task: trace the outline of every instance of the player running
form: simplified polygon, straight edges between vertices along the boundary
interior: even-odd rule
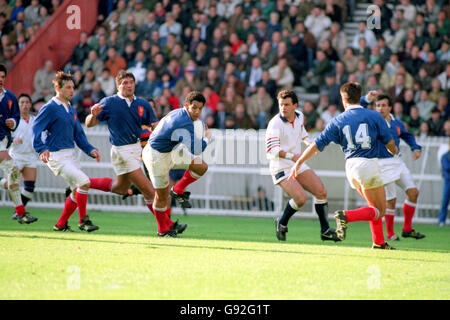
[[[400,154],[393,156],[386,150],[383,150],[380,156],[379,162],[381,166],[383,182],[385,183],[387,205],[385,220],[388,240],[399,240],[399,238],[394,232],[394,222],[396,202],[396,185],[403,189],[406,194],[406,199],[403,205],[404,221],[402,233],[402,237],[409,237],[417,239],[421,239],[426,236],[418,232],[412,227],[412,220],[416,209],[419,192],[414,182],[412,175],[407,167],[400,157]],[[414,135],[408,132],[402,122],[391,115],[392,105],[390,97],[384,94],[376,96],[375,103],[375,110],[381,114],[385,120],[389,128],[398,149],[400,149],[400,139],[403,139],[410,147],[413,154],[413,159],[416,160],[421,156],[421,148],[416,142]]]
[[[356,221],[369,221],[374,249],[394,249],[384,239],[382,219],[386,209],[386,197],[381,174],[381,168],[378,162],[379,150],[386,147],[390,153],[395,154],[399,152],[383,117],[376,111],[365,109],[360,105],[360,101],[362,89],[358,83],[346,83],[340,89],[341,97],[345,111],[333,119],[319,136],[302,154],[291,171],[291,175],[295,177],[299,175],[298,171],[304,162],[323,149],[331,142],[341,145],[346,161],[345,167],[347,178],[352,188],[356,189],[367,200],[368,206],[352,210],[341,210],[334,212],[337,225],[336,232],[341,241],[345,239],[348,223]]]
[[[169,212],[169,195],[178,201],[184,208],[190,208],[189,193],[185,191],[186,187],[195,181],[206,173],[208,166],[199,156],[205,149],[211,138],[211,134],[207,126],[205,129],[205,138],[199,138],[194,131],[194,121],[198,120],[206,101],[204,97],[200,92],[193,91],[187,94],[184,107],[172,111],[162,119],[152,133],[148,142],[143,151],[143,159],[156,192],[153,206],[155,214],[166,216]],[[180,180],[173,188],[169,189],[169,171],[173,168],[186,170],[183,176]],[[176,237],[176,232],[170,231],[166,236]]]
[[[15,211],[17,215],[17,221],[21,224],[25,223],[29,224],[37,221],[38,219],[30,215],[26,210],[21,198],[21,193],[19,187],[19,178],[20,172],[8,152],[8,150],[12,142],[11,132],[17,129],[20,121],[20,112],[17,99],[14,93],[4,88],[4,84],[6,79],[7,71],[6,67],[2,64],[0,64],[0,169],[4,172],[6,179],[3,184],[6,182],[6,186],[9,191],[12,201],[15,207]]]
[[[91,114],[87,116],[85,122],[88,127],[93,127],[102,121],[106,122],[110,133],[111,151],[111,162],[116,175],[116,180],[108,178],[91,178],[91,187],[102,191],[125,195],[132,183],[142,192],[148,209],[154,214],[158,225],[158,236],[170,236],[174,234],[181,233],[186,229],[186,225],[173,222],[167,215],[153,210],[152,204],[154,196],[154,190],[150,181],[145,175],[141,168],[141,157],[142,149],[139,141],[142,131],[142,125],[147,125],[153,128],[158,121],[148,101],[135,96],[135,76],[131,73],[121,69],[116,78],[117,94],[103,99],[91,108]]]
[[[341,241],[337,236],[334,228],[330,228],[327,217],[328,211],[327,192],[318,176],[304,163],[298,168],[298,174],[295,179],[289,178],[289,171],[301,155],[301,145],[302,141],[309,146],[308,134],[304,126],[304,117],[302,112],[296,110],[298,106],[298,98],[294,91],[290,90],[282,90],[277,96],[280,112],[270,120],[266,133],[266,146],[267,158],[271,161],[269,166],[273,181],[275,185],[279,185],[291,198],[287,204],[281,217],[276,218],[275,222],[276,228],[276,235],[279,241],[286,241],[287,226],[290,218],[303,206],[307,199],[305,190],[313,194],[316,212],[318,216],[321,227],[320,235],[322,240],[326,240]]]
[[[22,175],[24,187],[21,193],[21,199],[24,206],[31,200],[34,193],[37,170],[37,164],[39,160],[39,156],[34,150],[32,144],[32,127],[35,117],[30,112],[32,106],[31,97],[26,94],[21,94],[18,99],[18,103],[20,111],[21,118],[16,130],[12,134],[13,142],[9,150],[9,154],[14,159],[14,164]],[[11,219],[17,220],[18,216],[15,212]],[[1,186],[7,186],[6,178],[3,184],[1,181]]]
[[[76,111],[70,103],[74,93],[74,82],[71,75],[59,71],[53,80],[56,96],[40,109],[32,127],[33,133],[33,146],[40,158],[50,169],[55,175],[64,178],[73,191],[66,200],[62,214],[53,229],[55,231],[72,231],[66,222],[77,208],[79,213],[79,230],[90,232],[100,229],[87,216],[86,208],[90,183],[89,177],[80,169],[80,164],[76,156],[75,143],[86,154],[100,162],[100,152],[89,143],[78,119]],[[43,139],[44,130],[47,136]]]

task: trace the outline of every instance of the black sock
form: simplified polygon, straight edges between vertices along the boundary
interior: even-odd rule
[[[290,203],[288,202],[285,208],[282,216],[280,220],[280,224],[284,226],[287,226],[289,219],[298,211],[291,207]]]
[[[21,197],[22,203],[25,207],[26,205],[31,199],[27,197],[22,194],[21,193]]]
[[[134,185],[131,185],[130,189],[132,190],[134,196],[135,195],[141,194],[140,190]]]
[[[325,232],[329,227],[328,218],[327,219],[328,209],[328,202],[325,203],[315,204],[315,210],[319,218],[320,223],[321,227],[321,232]]]

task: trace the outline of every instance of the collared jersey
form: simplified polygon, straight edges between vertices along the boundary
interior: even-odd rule
[[[76,110],[72,107],[70,103],[66,106],[54,96],[50,101],[41,108],[32,126],[33,134],[33,148],[39,154],[46,150],[53,152],[65,149],[73,149],[75,142],[81,150],[90,156],[91,151],[95,149],[88,141],[79,121]],[[46,138],[44,143],[42,135],[46,130]]]
[[[10,154],[13,158],[17,155],[36,154],[33,148],[33,133],[32,128],[34,121],[36,117],[34,115],[30,115],[28,121],[21,117],[19,124],[13,134],[12,133],[13,138],[20,138],[23,142],[20,144],[12,144],[9,151]]]
[[[198,139],[194,132],[194,124],[185,107],[176,109],[167,114],[158,124],[150,136],[148,144],[149,143],[152,148],[162,153],[167,153],[172,151],[172,150],[177,144],[182,143],[186,145],[192,154],[198,155],[202,153],[207,145],[206,141],[203,139]]]
[[[128,104],[129,101],[117,94],[112,96],[104,98],[99,103],[104,106],[103,110],[97,115],[97,119],[101,121],[106,121],[110,134],[109,138],[112,145],[119,146],[134,144],[138,142],[141,136],[142,130],[142,125],[148,125],[158,121],[148,101],[142,98],[136,97]]]
[[[291,160],[278,157],[280,150],[294,154],[302,153],[302,147],[301,145],[303,140],[309,136],[304,126],[304,116],[302,112],[296,110],[296,116],[293,122],[290,122],[279,114],[275,115],[269,122],[266,132],[266,156],[270,161],[269,168],[272,174],[275,174],[281,171],[292,167],[295,163]]]
[[[19,123],[20,119],[20,111],[17,99],[15,95],[12,91],[5,89],[1,92],[0,107],[0,142],[7,136],[10,141],[11,135],[11,131],[14,131],[17,127]],[[14,119],[15,123],[15,129],[9,129],[5,124],[6,119]]]
[[[345,159],[354,158],[379,158],[382,148],[386,149],[385,145],[392,139],[392,135],[383,117],[377,112],[372,110],[366,109],[359,105],[351,106],[344,112],[332,119],[323,132],[316,138],[315,142],[320,152],[330,143],[333,142],[340,145],[345,155]]]

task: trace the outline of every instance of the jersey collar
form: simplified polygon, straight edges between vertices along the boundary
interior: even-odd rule
[[[360,105],[349,105],[347,108],[347,110],[355,109],[362,108],[364,108]]]
[[[289,122],[286,118],[281,115],[281,112],[279,115],[281,120],[286,123],[287,122]],[[295,112],[297,119],[300,115],[300,112],[299,114],[296,110]]]
[[[130,107],[132,102],[137,98],[135,97],[137,96],[133,95],[133,99],[131,100],[130,100],[127,98],[123,96],[118,92],[117,95],[119,98],[125,100],[128,106]]]

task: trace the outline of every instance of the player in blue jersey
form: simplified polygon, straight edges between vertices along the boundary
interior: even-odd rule
[[[145,175],[141,168],[141,157],[142,149],[139,141],[142,131],[142,125],[148,125],[153,128],[158,121],[148,101],[135,96],[135,78],[132,73],[121,69],[116,77],[117,94],[103,99],[91,108],[91,114],[87,116],[85,122],[88,127],[92,127],[101,122],[106,122],[110,133],[111,151],[111,160],[116,176],[116,181],[108,178],[91,179],[91,187],[100,190],[125,195],[132,183],[142,192],[148,209],[155,214],[158,226],[158,236],[173,236],[184,231],[187,225],[174,222],[167,216],[154,211],[152,205],[154,194],[154,190],[150,181]]]
[[[19,179],[20,171],[14,163],[14,161],[8,153],[8,150],[12,142],[11,132],[16,130],[19,125],[20,119],[20,112],[17,99],[14,93],[4,88],[4,84],[6,79],[7,71],[6,67],[2,64],[0,64],[0,169],[4,172],[7,182],[6,182],[18,219],[17,217],[18,222],[22,224],[24,223],[28,224],[37,221],[37,218],[32,216],[26,211],[21,198],[21,193],[19,187]]]
[[[402,237],[409,237],[417,239],[421,239],[426,236],[412,228],[412,220],[416,209],[419,192],[414,182],[412,175],[399,155],[392,156],[387,150],[383,150],[379,157],[379,162],[382,169],[382,178],[385,185],[387,205],[385,218],[385,222],[388,240],[399,240],[398,236],[394,233],[394,221],[396,202],[396,185],[403,189],[406,194],[406,199],[403,205],[404,219],[404,223],[402,233]],[[385,120],[389,128],[397,147],[400,148],[400,139],[404,140],[409,146],[413,154],[413,159],[416,160],[421,156],[421,148],[416,142],[414,135],[407,131],[402,121],[396,119],[391,115],[392,105],[390,97],[384,94],[379,94],[375,100],[375,110],[381,114]]]
[[[149,172],[151,179],[156,191],[154,203],[154,208],[155,212],[168,213],[169,195],[176,199],[184,208],[190,208],[189,195],[184,189],[190,184],[194,182],[206,173],[209,166],[198,156],[203,152],[211,138],[210,130],[206,128],[204,136],[198,137],[194,129],[194,122],[198,120],[206,101],[203,95],[195,90],[186,95],[184,107],[172,111],[162,119],[152,133],[148,142],[143,151],[143,160]],[[177,169],[186,169],[185,173],[178,183],[171,190],[169,186],[169,172],[172,168]]]
[[[337,225],[336,232],[341,241],[345,239],[348,223],[356,221],[369,221],[372,233],[373,249],[393,249],[384,239],[382,219],[385,213],[386,205],[386,198],[381,175],[381,169],[377,159],[382,148],[387,148],[393,155],[399,152],[383,117],[375,111],[366,109],[359,105],[362,91],[360,84],[350,82],[343,85],[340,89],[342,101],[345,111],[333,119],[319,136],[302,154],[291,171],[291,175],[296,177],[299,169],[303,163],[319,151],[323,150],[329,143],[333,142],[340,145],[345,155],[346,162],[345,167],[347,178],[351,186],[355,189],[366,199],[368,206],[352,210],[336,210],[335,217]]]
[[[100,153],[88,141],[77,116],[77,112],[70,103],[74,93],[74,82],[71,75],[61,71],[56,74],[53,83],[57,95],[41,108],[33,124],[33,147],[41,159],[55,175],[64,178],[73,191],[66,200],[64,209],[57,223],[53,228],[54,231],[72,231],[66,222],[77,208],[79,213],[79,229],[84,231],[91,232],[99,229],[89,218],[86,212],[86,208],[90,183],[89,177],[82,171],[74,149],[75,144],[86,154],[100,162]]]

